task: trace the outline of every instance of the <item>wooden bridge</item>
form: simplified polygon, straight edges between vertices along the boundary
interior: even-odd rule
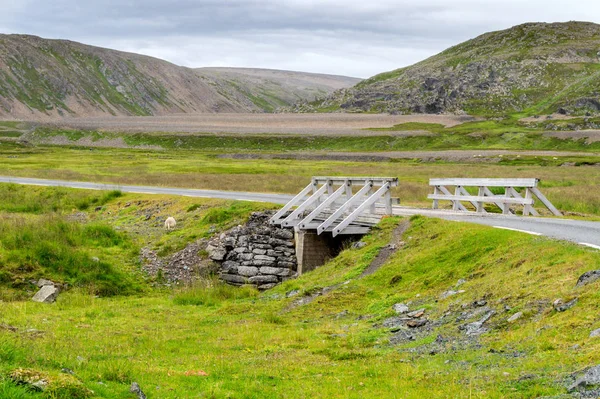
[[[353,234],[366,234],[371,227],[378,223],[383,216],[392,214],[392,206],[395,201],[391,198],[391,188],[398,185],[398,178],[376,177],[313,177],[311,183],[306,187],[271,218],[271,223],[285,227],[294,227],[296,231],[315,230],[319,235],[326,232],[333,236]]]

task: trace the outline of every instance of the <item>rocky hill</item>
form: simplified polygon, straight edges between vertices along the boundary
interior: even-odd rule
[[[555,112],[580,114],[597,113],[600,109],[600,25],[586,22],[570,22],[566,23],[527,23],[506,30],[488,33],[448,49],[439,54],[414,65],[374,76],[348,89],[338,91],[323,101],[296,105],[295,111],[337,111],[411,113],[463,113],[492,116],[520,113],[531,115]]]
[[[173,113],[213,112],[265,112],[303,100],[311,101],[342,87],[348,87],[358,82],[358,79],[296,72],[224,69],[194,69],[178,66],[156,58],[90,46],[66,40],[50,40],[28,35],[0,35],[0,118],[38,119],[77,116],[140,115],[161,115]]]

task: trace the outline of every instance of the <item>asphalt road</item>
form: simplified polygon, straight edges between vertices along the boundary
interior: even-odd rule
[[[457,212],[425,209],[408,208],[397,206],[394,210],[394,214],[407,216],[416,214],[448,220],[481,224],[499,228],[519,231],[530,234],[547,236],[552,238],[571,241],[594,248],[600,249],[600,222],[575,220],[563,218],[545,218],[492,215],[462,214]],[[174,188],[146,186],[136,186],[67,181],[16,177],[0,176],[0,183],[10,183],[45,186],[58,186],[74,188],[100,190],[119,190],[126,192],[152,194],[162,194],[209,198],[252,201],[285,204],[293,197],[292,195],[209,190]]]

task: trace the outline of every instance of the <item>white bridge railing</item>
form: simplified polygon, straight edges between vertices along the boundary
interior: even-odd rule
[[[462,202],[471,203],[477,213],[486,213],[484,203],[494,204],[500,208],[503,214],[513,214],[509,205],[516,205],[523,206],[523,215],[533,215],[538,217],[539,213],[533,208],[535,195],[555,216],[562,216],[561,212],[537,189],[539,179],[531,178],[504,179],[449,178],[451,179],[430,179],[429,185],[434,187],[434,193],[427,196],[433,200],[433,209],[438,209],[440,199],[453,202],[453,211],[468,211]],[[494,194],[490,188],[504,187],[504,194]],[[476,195],[470,193],[465,187],[473,187],[477,189]],[[454,193],[449,190],[447,186],[454,186]],[[516,188],[522,188],[521,193]]]
[[[391,188],[398,185],[398,178],[364,177],[313,177],[311,183],[306,187],[271,218],[270,223],[287,227],[294,227],[299,230],[316,230],[319,235],[326,231],[331,232],[334,237],[340,234],[361,234],[367,232],[369,228],[377,223],[383,214],[392,215],[392,207]],[[353,187],[359,187],[358,191],[354,194]],[[383,212],[377,210],[382,207]],[[361,217],[363,222],[358,223]]]

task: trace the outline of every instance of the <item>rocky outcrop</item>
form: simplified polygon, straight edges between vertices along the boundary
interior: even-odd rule
[[[162,258],[154,251],[147,247],[142,248],[140,252],[140,260],[142,264],[142,269],[149,275],[157,279],[159,283],[164,283],[168,285],[183,283],[189,283],[199,278],[205,278],[215,273],[216,271],[214,263],[201,254],[206,248],[207,244],[206,239],[201,240],[188,244],[185,248],[169,256]]]
[[[220,279],[229,284],[239,286],[247,284],[255,285],[260,290],[270,289],[285,280],[294,276],[297,269],[297,261],[295,253],[294,234],[291,229],[284,229],[270,225],[268,222],[273,212],[254,212],[245,226],[238,226],[224,233],[210,242],[207,248],[210,258],[220,264]]]
[[[448,49],[439,54],[414,65],[374,76],[350,88],[337,91],[319,103],[303,103],[296,106],[295,112],[308,112],[328,110],[404,113],[467,113],[499,116],[537,106],[540,112],[558,112],[581,115],[600,112],[600,96],[597,88],[600,82],[600,74],[596,71],[599,60],[597,53],[600,46],[600,25],[580,22],[550,24],[532,23],[520,25],[506,30],[488,33]]]

